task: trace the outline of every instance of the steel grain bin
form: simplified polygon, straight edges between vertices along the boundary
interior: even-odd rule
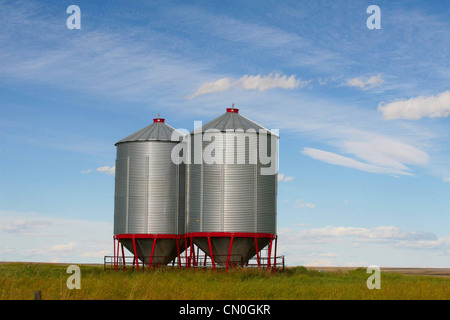
[[[185,164],[174,164],[171,158],[171,153],[178,140],[172,140],[173,137],[180,137],[181,133],[165,123],[164,119],[157,117],[153,123],[121,140],[116,143],[117,150],[115,188],[114,237],[140,260],[147,264],[156,265],[166,264],[177,257],[185,248],[184,240],[185,224]]]
[[[191,132],[188,151],[187,186],[187,238],[191,238],[193,242],[218,263],[227,265],[233,261],[237,264],[246,262],[274,239],[276,234],[277,178],[276,169],[270,175],[263,171],[278,163],[262,163],[261,154],[265,152],[278,162],[278,136],[262,126],[243,116],[233,107],[224,114]],[[200,149],[202,153],[202,162],[198,162]],[[211,155],[214,161],[206,160]]]

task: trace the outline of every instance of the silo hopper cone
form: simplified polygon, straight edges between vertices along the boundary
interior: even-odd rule
[[[250,259],[256,255],[255,238],[247,237],[234,237],[230,256],[228,257],[230,245],[230,237],[210,237],[212,253],[215,263],[224,266],[226,266],[228,260],[229,266],[241,266],[246,264]],[[194,243],[209,256],[211,257],[208,240],[206,237],[198,238],[194,238]],[[270,238],[257,238],[258,250],[263,249],[270,242]]]
[[[177,258],[178,254],[178,249],[180,254],[185,250],[185,240],[181,239],[178,240],[179,244],[177,251],[176,239],[165,239],[157,238],[156,241],[153,252],[153,256],[151,255],[153,246],[154,239],[135,239],[136,250],[138,259],[146,265],[150,265],[149,264],[151,260],[151,266],[161,266],[166,265],[176,258]],[[132,239],[121,239],[120,241],[128,250],[134,254],[134,250],[133,243]]]

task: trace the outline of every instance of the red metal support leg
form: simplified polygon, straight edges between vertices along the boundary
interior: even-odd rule
[[[116,259],[116,268],[117,270],[119,269],[119,265],[120,249],[120,244],[118,239],[116,249],[117,250]]]
[[[152,264],[154,253],[155,246],[156,244],[157,238],[154,238],[153,241],[152,245],[152,249],[149,262],[149,266],[148,269],[150,270]]]
[[[259,252],[257,239],[255,236],[254,240],[255,238],[255,246],[257,258],[258,269],[260,266],[260,261]]]
[[[271,238],[270,241],[268,251],[268,259],[267,268],[268,270],[271,266],[271,254],[272,244],[273,238]]]
[[[197,252],[196,261],[196,265],[198,265],[199,257],[200,253],[199,250],[200,250],[198,246],[197,248]]]
[[[228,253],[226,266],[226,270],[228,270],[230,258],[231,253],[232,249],[233,241],[234,237],[231,237],[230,240],[229,250]]]
[[[189,263],[188,264],[190,269],[191,265],[193,249],[193,239],[191,236],[190,241],[190,248],[189,259]]]
[[[185,237],[185,249],[184,253],[185,259],[185,265],[186,269],[188,267],[187,254],[187,240]]]
[[[123,270],[126,270],[126,264],[125,259],[124,248],[123,244],[119,244],[121,245],[122,257],[123,266]]]
[[[275,238],[274,259],[274,269],[276,272],[276,266],[277,266],[276,262],[277,252],[277,240],[278,236],[276,234]]]
[[[192,265],[194,266],[198,265],[196,263],[196,256],[195,249],[193,246],[191,251],[192,255]]]
[[[116,270],[116,239],[113,239],[114,250],[113,253],[114,251],[113,262],[113,270]]]
[[[210,254],[211,259],[212,263],[213,270],[215,270],[215,264],[213,254],[211,242],[210,237],[208,237],[208,242]]]
[[[133,244],[134,256],[134,261],[136,265],[137,270],[139,270],[139,264],[138,260],[136,246],[135,239],[133,236],[132,240]]]
[[[177,252],[178,262],[179,269],[181,270],[181,266],[180,255],[179,243],[179,239],[176,239]]]

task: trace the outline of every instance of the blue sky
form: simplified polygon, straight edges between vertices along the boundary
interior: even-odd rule
[[[172,127],[192,130],[195,120],[208,121],[220,115],[234,102],[242,114],[270,129],[280,129],[280,169],[278,203],[279,254],[284,254],[288,265],[366,266],[371,264],[388,267],[450,267],[450,62],[450,5],[444,1],[255,1],[110,1],[0,1],[0,261],[103,262],[103,255],[112,254],[115,142],[149,124],[159,112]],[[381,10],[381,30],[371,30],[366,27],[367,6],[377,4]],[[74,3],[81,9],[81,29],[68,30],[66,8]]]

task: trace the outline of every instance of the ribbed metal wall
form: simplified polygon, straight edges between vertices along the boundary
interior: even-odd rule
[[[185,234],[185,164],[175,165],[171,160],[171,152],[175,142],[155,141],[140,141],[138,142],[126,142],[117,144],[114,227],[114,234]]]
[[[188,171],[187,232],[231,232],[276,233],[276,209],[277,175],[261,175],[261,168],[271,166],[261,164],[259,160],[255,163],[259,153],[258,144],[258,133],[242,133],[246,136],[253,134],[253,138],[245,138],[245,164],[237,164],[238,143],[234,144],[233,150],[229,150],[230,145],[226,143],[226,138],[223,139],[223,164],[188,164]],[[194,160],[195,143],[199,141],[191,133],[190,159]],[[268,154],[272,153],[269,134],[267,141]],[[203,140],[202,145],[203,152],[211,142]],[[230,164],[231,156],[235,157],[234,164]],[[232,133],[238,137],[240,133]],[[250,162],[252,156],[254,161]]]

